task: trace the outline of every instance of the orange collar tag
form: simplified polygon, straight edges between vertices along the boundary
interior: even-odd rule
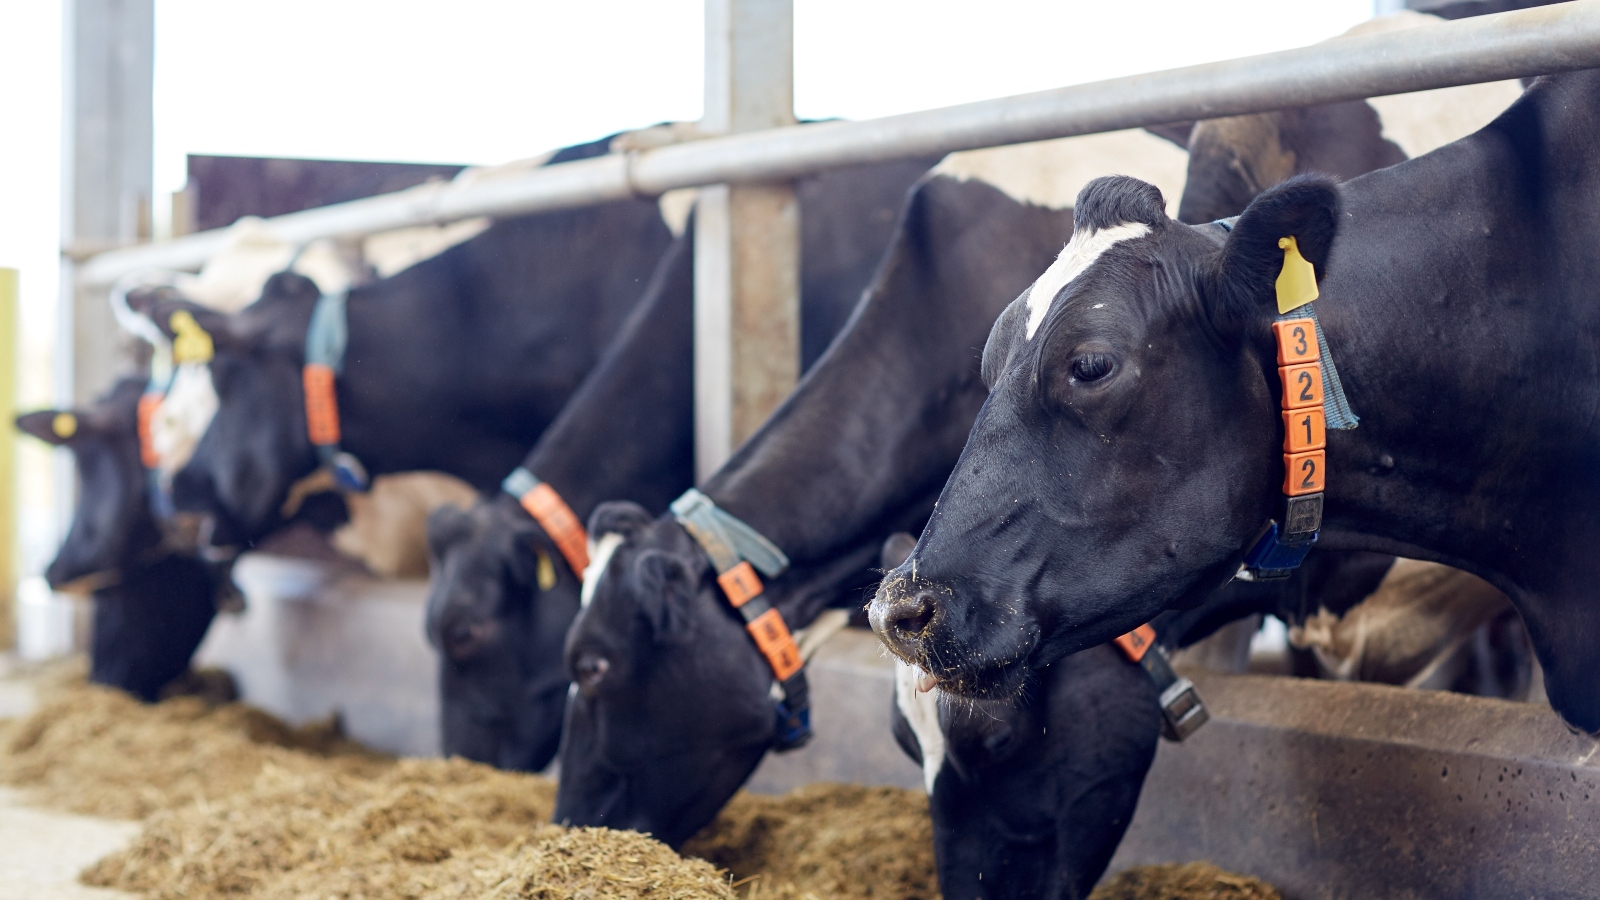
[[[335,390],[335,373],[331,366],[319,363],[308,363],[303,368],[303,384],[305,399],[305,408],[309,440],[315,446],[334,446],[340,443],[339,413]]]
[[[146,393],[140,396],[137,406],[137,431],[139,442],[141,463],[147,469],[156,469],[160,463],[160,458],[155,449],[152,436],[152,421],[163,401],[163,395],[154,393]]]
[[[1129,632],[1114,639],[1116,645],[1131,662],[1140,662],[1148,651],[1155,643],[1156,634],[1152,626],[1146,623]]]
[[[586,530],[570,507],[549,484],[541,481],[518,498],[521,505],[548,534],[575,574],[581,578],[589,563]]]
[[[746,627],[760,651],[767,660],[777,680],[785,681],[801,669],[802,661],[798,647],[777,608],[770,608],[765,612],[747,623]]]
[[[734,567],[718,575],[717,580],[730,602],[736,609],[741,607],[764,591],[764,586],[751,564],[747,561],[742,561]]]

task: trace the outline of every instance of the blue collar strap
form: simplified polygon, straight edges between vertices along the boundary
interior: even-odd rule
[[[337,377],[342,374],[348,338],[347,307],[347,291],[320,295],[312,313],[305,345],[305,363],[302,375],[308,434],[322,464],[330,470],[335,482],[341,489],[360,492],[367,490],[370,482],[366,469],[357,458],[340,447],[341,434],[336,392]]]
[[[779,548],[750,526],[719,507],[708,497],[692,487],[671,504],[671,511],[678,523],[696,540],[718,573],[717,581],[728,601],[741,614],[746,630],[772,670],[780,697],[774,701],[776,722],[774,749],[781,752],[800,748],[812,738],[808,685],[800,650],[780,612],[767,600],[759,572],[774,578],[788,567],[788,559]]]

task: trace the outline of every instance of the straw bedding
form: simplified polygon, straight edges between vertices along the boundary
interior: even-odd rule
[[[554,783],[537,776],[503,772],[461,760],[395,760],[341,739],[336,721],[295,728],[239,703],[211,706],[191,696],[146,706],[116,692],[57,677],[32,717],[0,726],[0,782],[19,787],[35,802],[93,815],[145,820],[144,831],[130,848],[102,860],[82,875],[86,883],[142,893],[153,900],[225,897],[292,898],[608,898],[664,900],[807,900],[811,898],[935,900],[938,896],[926,800],[917,791],[815,784],[781,797],[739,794],[713,824],[689,842],[681,856],[645,835],[601,829],[569,829],[548,824],[554,797]],[[1097,900],[1172,898],[1179,900],[1275,900],[1278,895],[1265,885],[1200,864],[1134,870],[1111,879],[1094,894]]]

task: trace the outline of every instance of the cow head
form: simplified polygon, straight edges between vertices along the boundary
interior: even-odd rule
[[[579,606],[580,579],[563,564],[552,540],[511,497],[502,495],[466,510],[445,504],[428,519],[431,582],[427,607],[428,638],[441,653],[440,677],[443,751],[503,768],[534,771],[545,768],[558,748],[569,682],[562,656],[563,641]]]
[[[595,543],[585,581],[583,606],[567,638],[566,664],[576,686],[569,699],[561,753],[561,776],[555,811],[556,822],[645,831],[675,847],[712,819],[752,771],[776,738],[771,671],[716,585],[710,564],[691,536],[669,516],[653,522],[643,508],[631,503],[606,503],[594,511],[588,530]]]
[[[114,581],[122,568],[159,545],[162,537],[148,510],[145,471],[141,463],[136,421],[138,401],[145,387],[142,379],[121,379],[110,392],[87,409],[37,411],[20,416],[16,425],[25,432],[54,445],[71,449],[79,478],[78,502],[72,525],[55,558],[45,572],[51,588],[96,587]]]
[[[315,284],[303,276],[285,272],[269,278],[258,301],[236,314],[224,314],[166,294],[129,295],[130,307],[152,319],[168,336],[176,336],[174,314],[185,312],[207,333],[215,349],[208,371],[218,407],[186,464],[172,476],[173,503],[178,511],[214,516],[213,544],[246,544],[282,522],[281,510],[293,483],[316,468],[317,460],[306,433],[301,375],[306,329],[319,292]]]
[[[1161,721],[1156,688],[1140,667],[1108,647],[1097,647],[1059,661],[1030,680],[1019,701],[953,701],[936,691],[916,693],[910,668],[900,663],[892,726],[903,751],[924,765],[941,893],[949,898],[1086,898],[1108,864],[1130,822],[1157,745]]]
[[[1001,696],[1019,690],[1026,672],[1126,632],[1168,608],[1196,603],[1235,574],[1245,549],[1280,501],[1281,438],[1271,326],[1283,236],[1296,236],[1303,255],[1323,274],[1336,226],[1337,190],[1327,178],[1297,178],[1260,195],[1229,231],[1224,225],[1185,226],[1167,218],[1159,190],[1133,179],[1112,176],[1089,183],[1077,198],[1075,234],[1054,265],[998,318],[984,351],[982,371],[991,393],[913,555],[885,579],[870,608],[874,628],[897,656],[923,669],[949,691],[970,696]]]

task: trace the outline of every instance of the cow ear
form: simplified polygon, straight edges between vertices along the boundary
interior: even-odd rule
[[[634,564],[634,576],[637,582],[640,611],[649,623],[658,641],[675,642],[686,640],[692,636],[693,630],[689,609],[696,585],[683,561],[667,553],[657,550],[647,550],[640,554]]]
[[[77,411],[49,409],[19,415],[15,421],[18,429],[34,437],[56,446],[64,446],[83,433],[83,429],[89,424],[89,417]]]
[[[273,275],[265,282],[260,297],[252,304],[239,312],[237,329],[262,344],[280,352],[297,352],[303,348],[308,325],[321,291],[311,279],[292,271],[285,271]]]
[[[1257,318],[1265,310],[1276,312],[1276,282],[1284,266],[1285,249],[1279,245],[1282,239],[1293,236],[1301,256],[1311,263],[1319,282],[1324,276],[1338,225],[1339,195],[1335,181],[1325,176],[1307,175],[1292,178],[1260,194],[1237,220],[1225,245],[1217,273],[1216,300],[1222,305],[1218,312],[1242,322]]]
[[[1021,339],[1028,316],[1025,292],[1005,308],[992,327],[982,352],[980,373],[983,382],[990,390],[1004,373],[1010,361],[1014,349],[1022,345]]]
[[[599,505],[591,515],[588,525],[588,534],[596,537],[610,533],[617,533],[626,537],[648,526],[652,520],[650,513],[638,504],[626,501],[609,501]]]
[[[196,324],[216,348],[237,348],[249,344],[247,336],[243,334],[236,317],[209,308],[181,297],[172,292],[155,292],[142,295],[137,304],[135,295],[129,294],[129,305],[134,311],[149,318],[168,340],[176,340],[183,334],[191,334]]]
[[[472,530],[471,513],[452,504],[442,504],[429,514],[426,521],[426,532],[429,555],[434,564],[446,555],[451,547],[467,538]]]
[[[886,572],[896,569],[909,557],[915,548],[917,541],[916,537],[906,532],[897,532],[890,535],[885,541],[880,552],[880,567]]]

